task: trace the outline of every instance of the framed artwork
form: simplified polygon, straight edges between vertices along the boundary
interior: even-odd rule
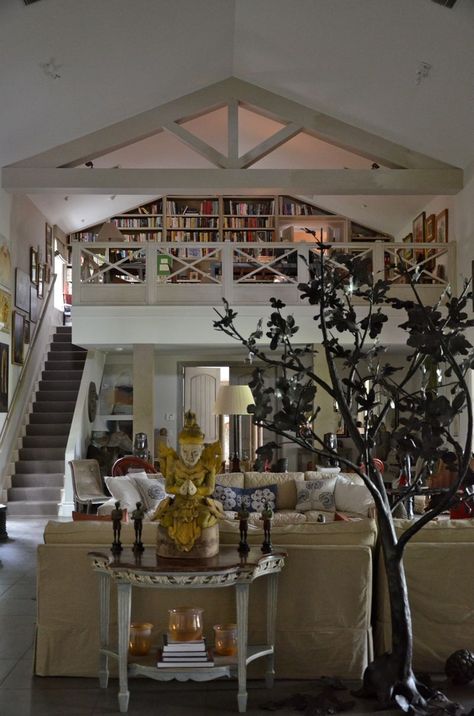
[[[44,282],[47,284],[49,284],[51,279],[51,266],[48,264],[44,264]]]
[[[30,249],[30,282],[37,286],[38,280],[38,251],[32,247]]]
[[[8,394],[9,372],[9,346],[6,344],[0,343],[0,413],[4,413],[8,412]]]
[[[47,223],[45,225],[45,263],[51,266],[53,262],[53,234],[51,225]]]
[[[30,287],[30,313],[29,311],[30,318],[30,322],[35,323],[38,321],[39,313],[39,304],[37,290],[37,286],[32,284]]]
[[[30,321],[26,319],[25,318],[24,325],[24,344],[29,344],[30,342]]]
[[[409,248],[402,250],[402,258],[407,262],[411,261],[413,258],[413,250],[412,248]],[[405,236],[402,240],[403,244],[404,243],[410,244],[413,243],[413,235],[414,234],[410,233],[409,234]]]
[[[448,241],[448,209],[443,210],[443,211],[436,215],[436,242],[444,243]]]
[[[45,264],[41,263],[38,266],[38,273],[37,294],[38,298],[43,298],[44,294],[44,274]]]
[[[30,278],[28,274],[17,267],[15,270],[15,306],[19,309],[26,313],[29,313],[30,307]]]
[[[10,254],[9,243],[6,238],[0,233],[0,284],[7,289],[11,289],[11,259]]]
[[[9,334],[11,330],[11,298],[10,294],[0,289],[0,331],[4,332]]]
[[[422,212],[414,219],[413,224],[413,240],[417,243],[421,243],[425,242],[425,212]]]
[[[22,365],[23,363],[24,337],[24,315],[14,310],[12,321],[12,363]]]
[[[426,218],[425,225],[425,238],[426,242],[434,242],[436,239],[436,218],[435,214],[432,214]]]

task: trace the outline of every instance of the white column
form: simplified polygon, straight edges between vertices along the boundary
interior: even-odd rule
[[[134,435],[138,432],[143,432],[147,435],[148,441],[148,446],[153,458],[154,446],[155,411],[154,398],[154,375],[155,371],[154,362],[154,346],[150,344],[144,344],[142,345],[134,345],[133,362],[133,429]]]

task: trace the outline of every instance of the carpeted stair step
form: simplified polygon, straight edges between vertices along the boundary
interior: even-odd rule
[[[22,447],[27,449],[38,448],[60,448],[65,449],[68,441],[68,435],[64,434],[65,435],[49,435],[37,436],[27,435],[22,438]]]
[[[61,496],[61,488],[57,487],[14,487],[8,489],[7,493],[8,495],[8,504],[15,501],[32,501],[36,502],[45,501],[59,501]]]
[[[12,488],[41,487],[51,487],[62,488],[64,483],[64,473],[51,473],[47,474],[41,473],[32,473],[28,474],[16,474],[11,476]]]
[[[59,353],[64,351],[68,352],[72,350],[73,351],[83,353],[88,353],[85,349],[81,347],[71,343],[54,343],[54,342],[50,344],[50,351]]]
[[[73,413],[71,412],[34,412],[30,414],[30,424],[47,423],[45,424],[67,423],[69,428],[72,421]]]
[[[38,392],[40,391],[51,392],[74,391],[77,393],[79,389],[81,380],[81,375],[78,374],[74,379],[68,380],[40,380],[38,386]]]
[[[8,515],[12,517],[18,517],[22,516],[27,517],[57,517],[58,513],[58,500],[54,501],[13,501],[8,503]]]
[[[71,380],[76,381],[81,379],[83,367],[79,366],[77,369],[61,370],[43,370],[41,378],[45,381],[66,381]]]
[[[71,344],[72,340],[72,332],[70,331],[68,332],[58,332],[54,334],[52,343],[67,343]]]
[[[70,360],[61,360],[56,361],[46,360],[44,366],[45,371],[57,370],[61,371],[66,370],[76,370],[82,372],[84,365],[84,361]]]
[[[36,401],[33,405],[33,414],[40,413],[47,413],[51,414],[58,413],[68,413],[73,414],[76,405],[75,400],[67,401],[58,400],[56,401]]]
[[[38,390],[36,394],[36,402],[44,403],[47,402],[71,402],[71,401],[75,404],[77,398],[78,390],[71,389],[65,390]]]
[[[15,474],[29,474],[34,473],[38,474],[45,473],[58,473],[62,472],[64,475],[65,465],[64,456],[62,460],[24,460],[26,461],[20,460],[16,461],[15,466]]]
[[[36,423],[31,423],[26,426],[26,436],[69,436],[70,424],[63,421],[58,423],[51,424],[43,420]]]
[[[19,457],[20,461],[54,460],[62,460],[64,463],[64,456],[65,452],[64,447],[49,447],[44,446],[40,447],[32,447],[34,448],[23,447],[19,449]]]

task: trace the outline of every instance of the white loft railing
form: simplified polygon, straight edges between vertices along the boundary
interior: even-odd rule
[[[309,265],[319,250],[313,243],[213,242],[197,244],[183,243],[94,242],[72,244],[73,301],[76,305],[214,305],[224,298],[235,304],[266,304],[270,296],[277,296],[290,306],[302,303],[297,285],[309,279]],[[420,289],[426,303],[435,302],[448,283],[456,291],[456,243],[442,243],[413,244],[376,241],[370,242],[335,243],[328,246],[327,259],[337,263],[337,252],[349,252],[362,258],[372,269],[376,278],[384,278],[392,284],[392,293],[401,297],[408,296],[409,288],[396,268],[401,256],[409,265],[411,272],[420,271]]]

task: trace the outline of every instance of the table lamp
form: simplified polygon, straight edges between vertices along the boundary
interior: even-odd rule
[[[233,420],[233,451],[231,461],[232,471],[240,472],[241,446],[241,416],[248,414],[247,407],[255,403],[250,388],[246,385],[224,385],[219,388],[213,411],[215,415],[225,415],[232,416]]]

